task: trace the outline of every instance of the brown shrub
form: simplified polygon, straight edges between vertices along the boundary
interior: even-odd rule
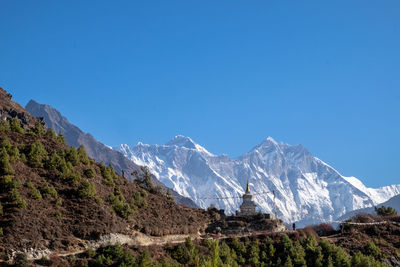
[[[288,234],[288,235],[291,240],[298,241],[300,240],[300,233],[297,231],[293,232],[292,232]]]
[[[359,213],[349,219],[349,221],[353,222],[362,223],[368,223],[373,222],[378,220],[379,219],[375,216],[371,214],[365,213]]]
[[[330,224],[326,223],[320,223],[322,224],[316,225],[311,226],[314,230],[319,236],[326,236],[334,234],[335,232],[334,228]]]
[[[315,237],[317,241],[319,238],[319,237],[316,231],[314,230],[312,226],[307,226],[302,229],[301,229],[298,231],[300,236],[302,237],[306,237],[311,235]]]
[[[49,259],[51,263],[52,266],[60,266],[60,264],[61,264],[63,260],[62,259],[57,253],[53,252],[53,253],[49,255]]]

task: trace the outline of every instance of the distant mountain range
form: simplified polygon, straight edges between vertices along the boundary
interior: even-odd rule
[[[274,198],[273,191],[275,191],[278,216],[286,222],[297,222],[301,224],[317,222],[318,218],[329,219],[337,218],[353,210],[373,206],[383,202],[400,193],[400,185],[387,186],[375,189],[366,187],[361,181],[354,177],[345,177],[333,168],[314,156],[302,145],[293,146],[277,142],[270,137],[241,157],[232,159],[225,155],[214,155],[188,137],[182,136],[177,136],[163,145],[150,145],[139,143],[134,146],[122,145],[113,149],[121,152],[138,165],[147,165],[156,177],[167,186],[172,188],[182,195],[190,198],[201,207],[206,208],[213,204],[229,213],[235,213],[241,202],[240,196],[244,193],[245,184],[249,180],[251,191],[257,193],[254,197],[259,209],[264,212],[273,213],[274,205]]]
[[[119,174],[123,169],[127,178],[134,179],[129,174],[134,170],[138,170],[140,164],[148,166],[158,181],[176,191],[175,195],[178,202],[191,206],[196,204],[205,209],[212,204],[220,208],[225,209],[226,213],[235,213],[239,206],[246,182],[250,181],[250,190],[255,193],[255,201],[260,211],[273,213],[275,190],[278,216],[286,222],[297,222],[301,225],[318,222],[318,219],[334,219],[344,215],[353,210],[370,207],[386,201],[390,198],[400,193],[400,185],[392,185],[375,189],[366,187],[361,181],[354,177],[344,177],[333,168],[314,156],[301,145],[292,146],[287,144],[277,142],[270,137],[241,157],[232,159],[225,155],[214,155],[188,137],[178,135],[164,145],[148,145],[140,143],[134,146],[121,145],[112,149],[96,140],[93,136],[82,131],[77,127],[73,125],[55,109],[48,105],[43,105],[31,100],[25,108],[36,117],[43,117],[46,124],[57,132],[61,132],[65,135],[67,143],[74,146],[84,145],[90,157],[107,164],[112,163]]]
[[[366,207],[368,208],[364,208],[351,211],[347,213],[339,218],[341,220],[345,220],[350,218],[357,214],[364,213],[372,214],[376,214],[375,209],[375,207]],[[387,207],[389,206],[393,208],[400,214],[400,195],[396,195],[385,202],[378,205],[376,206],[379,207],[383,206]]]
[[[140,170],[140,166],[128,159],[122,154],[99,142],[89,133],[85,133],[76,126],[72,124],[57,110],[50,105],[40,104],[33,100],[30,100],[25,108],[28,112],[34,116],[43,118],[47,126],[53,129],[57,133],[62,133],[65,137],[66,141],[69,146],[79,147],[81,145],[85,146],[88,156],[99,162],[103,161],[107,165],[111,163],[115,169],[120,175],[124,169],[124,176],[131,180],[135,178],[130,173]],[[197,205],[189,198],[183,197],[172,190],[177,203],[183,204],[189,206],[194,207]],[[155,182],[159,185],[166,187],[156,179]]]

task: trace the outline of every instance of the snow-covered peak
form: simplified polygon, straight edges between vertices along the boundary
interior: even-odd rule
[[[141,142],[136,142],[138,143],[134,146],[139,147],[149,147],[150,145],[149,144],[145,144]],[[127,146],[129,145],[124,145]]]
[[[254,147],[247,153],[243,156],[242,157],[256,153],[256,154],[260,153],[263,154],[275,151],[280,149],[278,142],[276,142],[272,137],[268,137],[261,142],[261,143]]]
[[[272,137],[267,138],[249,152],[239,158],[231,159],[227,155],[214,156],[204,148],[194,142],[191,138],[180,135],[175,137],[164,145],[138,145],[129,149],[122,146],[118,149],[138,165],[147,165],[159,180],[182,195],[190,198],[201,207],[206,208],[212,204],[219,208],[225,209],[225,213],[234,213],[239,208],[241,201],[239,197],[243,194],[247,181],[250,181],[250,189],[254,196],[254,201],[263,212],[272,212],[275,200],[278,210],[278,216],[286,222],[291,222],[316,218],[332,219],[340,216],[351,210],[371,206],[385,201],[389,198],[400,193],[400,185],[395,185],[374,189],[364,186],[361,181],[353,177],[344,177],[333,168],[314,156],[303,145],[291,145],[275,141]],[[276,201],[274,197],[273,190],[276,194]]]
[[[204,153],[210,156],[212,156],[213,155],[209,152],[203,147],[195,142],[189,137],[187,137],[182,135],[178,135],[166,143],[165,144],[164,146],[174,146],[183,148],[192,149],[202,153]]]
[[[198,145],[189,137],[187,137],[182,135],[178,135],[176,136],[165,144],[167,146],[176,146],[183,147],[191,149],[196,149],[196,145]]]
[[[275,141],[272,137],[268,136],[259,146],[260,147],[278,146],[279,145],[277,141]]]
[[[361,191],[367,191],[367,187],[358,179],[355,177],[343,177],[343,178],[355,187]]]

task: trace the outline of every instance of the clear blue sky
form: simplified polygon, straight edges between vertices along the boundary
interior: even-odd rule
[[[0,85],[13,94],[15,100],[24,105],[32,98],[41,103],[50,104],[62,112],[70,121],[108,145],[131,144],[138,142],[163,144],[177,134],[189,136],[215,154],[223,153],[236,157],[248,151],[268,136],[290,144],[303,144],[315,155],[331,165],[344,175],[358,177],[369,186],[379,186],[400,182],[400,0],[372,1],[171,1],[43,1],[1,0],[0,5]]]

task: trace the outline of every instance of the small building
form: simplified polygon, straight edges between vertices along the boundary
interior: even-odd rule
[[[240,211],[238,212],[237,213],[238,216],[248,216],[255,215],[256,213],[256,205],[253,200],[253,196],[250,192],[249,187],[249,182],[247,182],[245,194],[243,196],[243,201],[240,207]]]

